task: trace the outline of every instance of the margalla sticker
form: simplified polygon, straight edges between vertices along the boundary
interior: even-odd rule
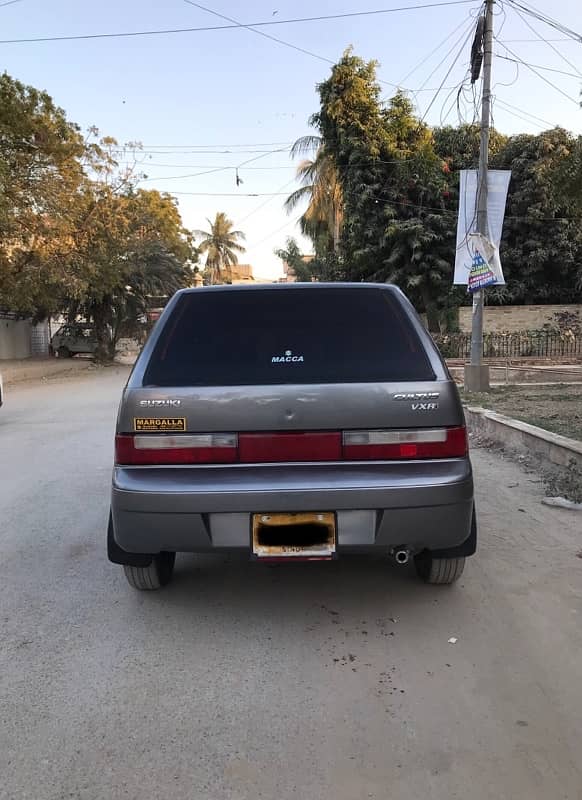
[[[284,355],[278,356],[273,356],[270,363],[303,363],[304,359],[303,355],[294,355],[291,350],[287,350]]]
[[[137,432],[186,432],[186,418],[170,418],[166,417],[162,418],[141,417],[139,418],[134,418],[134,430]]]

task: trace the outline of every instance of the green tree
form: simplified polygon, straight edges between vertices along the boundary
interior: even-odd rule
[[[478,165],[480,145],[480,125],[465,124],[458,127],[447,126],[434,128],[432,132],[435,152],[447,165],[450,183],[458,189],[458,171],[466,169],[476,169]],[[492,162],[507,143],[508,137],[494,129],[490,129],[489,152]]]
[[[310,282],[314,276],[310,261],[306,260],[295,239],[291,237],[287,238],[285,248],[276,249],[274,253],[292,269],[298,282]]]
[[[68,270],[78,277],[78,289],[68,297],[67,307],[71,316],[81,314],[94,322],[98,344],[96,359],[105,362],[114,359],[118,337],[132,334],[154,298],[171,296],[175,291],[189,285],[191,276],[189,265],[193,255],[191,235],[183,226],[175,200],[168,195],[153,191],[129,189],[118,194],[109,186],[94,184],[84,197],[84,210],[68,253]]]
[[[447,193],[448,167],[436,152],[431,130],[415,117],[411,103],[404,93],[398,92],[387,105],[381,103],[374,62],[365,63],[348,50],[332,71],[331,77],[318,87],[322,107],[312,119],[322,135],[323,143],[335,160],[343,193],[344,215],[341,244],[342,272],[352,279],[394,281],[406,289],[419,309],[426,310],[432,330],[439,330],[439,315],[450,303],[454,248],[455,219]]]
[[[56,285],[67,284],[68,277],[60,268],[58,256],[69,234],[68,217],[75,204],[85,179],[84,162],[91,154],[77,126],[67,120],[64,111],[56,106],[47,93],[23,84],[5,73],[0,76],[0,305],[33,315],[39,309],[53,307]]]
[[[514,303],[552,303],[579,302],[582,295],[580,268],[582,261],[582,205],[568,192],[555,190],[556,175],[565,169],[564,165],[576,154],[577,140],[562,128],[555,128],[536,135],[512,135],[492,161],[493,166],[503,169],[511,169],[512,175],[507,203],[501,247],[501,254],[507,286],[488,291],[489,302]]]
[[[240,242],[245,239],[244,232],[237,230],[233,230],[233,222],[222,212],[217,212],[214,221],[207,219],[209,230],[205,231],[200,230],[195,232],[196,236],[202,239],[198,246],[199,252],[207,254],[206,267],[210,284],[221,283],[230,279],[230,268],[238,263],[237,253],[245,253],[245,248]]]
[[[307,200],[308,204],[299,221],[301,232],[311,239],[318,255],[333,252],[338,252],[343,214],[343,206],[342,191],[336,166],[332,154],[325,149],[320,136],[304,136],[296,141],[291,150],[291,156],[308,155],[314,156],[301,161],[297,169],[297,178],[301,185],[287,199],[284,206],[288,214],[292,213],[296,207]]]

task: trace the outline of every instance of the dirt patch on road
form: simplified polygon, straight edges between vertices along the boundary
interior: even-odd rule
[[[472,406],[478,406],[499,412],[511,417],[540,427],[552,432],[571,438],[582,441],[582,384],[558,384],[545,386],[511,386],[495,387],[488,393],[466,393],[461,391],[463,402]]]

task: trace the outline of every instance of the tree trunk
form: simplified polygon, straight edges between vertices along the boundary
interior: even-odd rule
[[[422,293],[422,297],[426,313],[428,329],[430,333],[441,333],[440,316],[437,306],[430,296],[429,292],[423,289]]]
[[[115,342],[113,341],[108,323],[108,312],[110,308],[110,303],[105,300],[100,303],[93,306],[92,315],[95,328],[95,334],[97,345],[94,356],[94,360],[99,363],[105,364],[112,363],[115,357]]]
[[[339,251],[340,233],[340,207],[336,204],[334,211],[334,218],[333,241],[333,250],[336,255]]]

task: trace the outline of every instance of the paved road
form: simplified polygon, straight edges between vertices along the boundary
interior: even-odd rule
[[[475,451],[482,547],[457,588],[428,587],[379,560],[350,558],[334,563],[273,568],[216,557],[180,557],[174,585],[150,596],[133,592],[126,584],[120,570],[106,561],[104,546],[113,421],[124,369],[54,383],[13,388],[0,415],[0,797],[12,800],[107,800],[111,798],[193,800],[369,800],[467,800],[579,800],[582,796],[582,666],[582,559],[582,524],[572,512],[542,506],[540,486],[516,466],[484,451]]]

